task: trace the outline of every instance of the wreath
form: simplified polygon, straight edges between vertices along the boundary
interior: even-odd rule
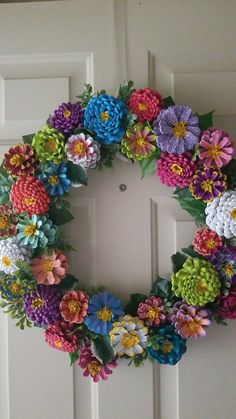
[[[175,365],[186,351],[187,339],[205,337],[211,323],[226,324],[225,319],[236,319],[236,254],[235,249],[236,223],[236,162],[233,158],[233,141],[225,131],[212,127],[213,112],[204,115],[194,114],[188,105],[176,105],[171,97],[163,99],[160,93],[149,88],[135,89],[132,81],[121,85],[116,97],[109,95],[103,90],[94,94],[90,85],[85,85],[84,91],[75,103],[63,103],[49,117],[44,127],[34,134],[23,136],[23,143],[12,146],[5,155],[0,170],[0,286],[1,306],[10,317],[17,320],[16,325],[22,329],[26,326],[43,328],[45,341],[53,348],[69,353],[71,364],[75,362],[84,370],[83,375],[92,377],[93,381],[106,380],[116,366],[118,358],[125,358],[138,367],[146,359],[163,364]],[[68,262],[68,252],[74,249],[66,241],[62,226],[73,219],[67,197],[72,186],[87,185],[88,170],[111,168],[118,153],[131,162],[139,162],[143,176],[155,172],[163,184],[174,189],[174,197],[186,211],[190,213],[198,226],[193,243],[172,256],[173,272],[170,279],[156,278],[149,295],[133,293],[125,306],[118,297],[103,288],[85,289],[69,271]]]

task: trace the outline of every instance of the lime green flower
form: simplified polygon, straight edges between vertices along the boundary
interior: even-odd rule
[[[172,289],[176,296],[180,297],[186,300],[187,304],[192,305],[197,305],[202,306],[209,302],[213,302],[219,294],[221,284],[216,271],[214,270],[213,265],[209,262],[205,260],[197,258],[188,258],[181,269],[176,273],[172,274]]]
[[[41,162],[46,162],[51,161],[56,164],[60,163],[65,157],[65,142],[64,144],[65,137],[55,129],[50,127],[49,125],[45,125],[45,126],[42,130],[37,132],[33,138],[32,145],[36,152],[38,157]]]

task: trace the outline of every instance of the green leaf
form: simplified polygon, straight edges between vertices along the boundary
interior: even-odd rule
[[[89,84],[84,84],[84,90],[81,95],[77,96],[79,100],[81,107],[84,108],[86,107],[89,101],[93,95],[93,89],[91,85]]]
[[[216,111],[214,110],[208,113],[203,115],[199,115],[197,114],[199,121],[199,126],[201,130],[202,131],[203,131],[213,126],[213,113]]]
[[[183,266],[183,265],[186,261],[188,258],[189,257],[179,252],[176,252],[171,258],[172,262],[172,266],[173,270],[174,273],[178,272]]]
[[[181,188],[176,188],[173,196],[179,203],[183,209],[187,211],[194,219],[197,225],[201,225],[205,223],[205,216],[206,218],[205,212],[206,204],[204,203],[200,200],[196,200],[192,195],[188,188],[180,189]]]
[[[82,166],[73,164],[72,162],[68,161],[67,166],[67,173],[72,183],[78,184],[87,185],[88,175],[87,177],[87,172]]]
[[[137,311],[138,305],[142,302],[143,302],[148,298],[146,295],[142,294],[135,293],[137,294],[131,294],[130,297],[130,301],[127,305],[124,310],[126,314],[130,314],[131,316],[135,316],[137,315]]]
[[[70,361],[70,366],[71,366],[78,360],[79,356],[79,351],[75,351],[77,352],[71,352],[69,353]]]
[[[26,135],[22,136],[24,144],[30,144],[31,146],[32,142],[33,138],[34,138],[35,134],[28,134],[30,135]]]
[[[73,275],[71,274],[67,274],[66,276],[61,282],[58,286],[62,291],[67,291],[73,289],[74,285],[78,283],[78,279]]]
[[[200,255],[196,252],[193,250],[193,246],[191,245],[186,248],[184,248],[183,247],[182,252],[189,256],[194,257],[192,258],[197,257],[198,257],[198,258],[202,256]]]
[[[170,106],[174,106],[175,104],[175,103],[172,97],[170,96],[167,97],[163,99],[164,107],[164,108],[168,108]]]
[[[174,294],[171,288],[171,281],[160,277],[158,276],[157,280],[153,283],[151,290],[150,295],[155,296],[160,296],[161,298],[171,300]]]
[[[101,151],[101,157],[98,164],[98,170],[102,170],[105,167],[109,168],[113,168],[113,162],[116,154],[119,150],[119,144],[113,144],[107,145],[101,144],[100,153]]]
[[[9,202],[9,194],[6,192],[1,193],[0,191],[0,204],[7,204],[5,203]]]
[[[118,98],[123,101],[127,103],[131,95],[135,90],[133,81],[129,81],[121,84],[120,85],[118,93]]]
[[[140,161],[140,165],[142,173],[142,179],[145,175],[154,173],[156,169],[156,162],[159,158],[161,153],[159,149],[157,147],[154,152],[147,158]]]
[[[70,211],[64,207],[58,209],[56,205],[53,201],[50,206],[49,212],[49,216],[53,223],[58,226],[65,224],[73,220],[74,218]]]
[[[229,189],[234,189],[236,185],[236,160],[234,159],[232,159],[226,166],[221,169],[223,174],[225,174],[227,177],[227,184]]]
[[[199,144],[196,144],[193,150],[192,159],[194,161],[196,161],[199,154]]]
[[[95,354],[100,361],[105,365],[107,363],[108,363],[114,358],[115,354],[113,347],[111,346],[110,339],[109,340],[108,336],[97,336],[93,341],[93,345],[95,352]]]

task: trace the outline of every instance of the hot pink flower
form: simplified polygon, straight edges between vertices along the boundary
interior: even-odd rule
[[[68,271],[68,261],[66,256],[60,251],[52,252],[52,254],[46,253],[40,258],[33,258],[31,262],[33,272],[35,277],[38,284],[43,284],[48,285],[59,284],[65,276]]]
[[[236,290],[233,290],[229,292],[229,295],[220,297],[217,301],[217,305],[218,304],[220,308],[217,314],[221,317],[225,319],[236,319]]]
[[[61,313],[64,319],[69,322],[74,323],[82,323],[84,320],[85,315],[86,317],[88,306],[88,298],[86,294],[84,292],[80,291],[70,291],[64,295],[60,304],[60,307]]]
[[[156,173],[160,178],[161,182],[166,185],[172,187],[176,187],[185,188],[189,186],[192,181],[195,168],[195,164],[191,158],[191,154],[187,153],[179,154],[170,154],[165,152],[161,154],[161,158],[157,162],[157,169]]]
[[[116,367],[117,363],[115,358],[110,362],[105,365],[102,364],[94,355],[89,344],[86,344],[85,346],[80,349],[80,354],[79,361],[78,363],[81,368],[84,369],[83,375],[86,376],[90,376],[93,380],[94,382],[98,382],[101,377],[103,381],[108,379],[108,375],[112,374],[112,369]]]
[[[134,91],[129,99],[128,106],[130,110],[137,115],[138,122],[153,121],[157,116],[160,112],[163,105],[162,98],[159,92],[153,90],[149,88],[145,88],[138,90]]]
[[[219,168],[223,166],[227,165],[232,158],[233,154],[233,142],[229,135],[220,129],[209,128],[203,132],[201,137],[200,144],[200,150],[199,157],[203,162],[206,167],[215,166]]]
[[[204,229],[200,229],[195,232],[195,237],[193,242],[194,250],[198,253],[204,256],[209,256],[213,254],[217,249],[219,247],[222,245],[222,239],[213,231],[209,228],[202,228]]]
[[[165,320],[166,316],[164,313],[164,308],[162,300],[160,297],[151,296],[151,297],[147,299],[142,303],[140,303],[137,310],[137,314],[139,318],[143,320],[150,326],[158,326],[162,320]]]
[[[59,350],[67,352],[75,352],[77,348],[77,339],[76,335],[72,333],[72,329],[70,325],[69,324],[62,321],[49,326],[45,331],[44,333],[45,337],[45,341],[53,348]]]

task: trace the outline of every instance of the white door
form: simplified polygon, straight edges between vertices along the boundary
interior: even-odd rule
[[[104,88],[113,94],[123,78],[133,79],[138,87],[154,87],[165,96],[172,95],[177,103],[189,105],[200,113],[215,109],[215,124],[236,136],[236,74],[235,33],[236,9],[234,0],[64,0],[0,5],[0,146],[2,154],[12,144],[19,142],[22,134],[30,133],[40,128],[51,111],[62,101],[73,100],[81,90],[83,83],[92,83],[97,90]],[[79,367],[70,368],[67,356],[48,347],[43,341],[42,332],[38,329],[22,331],[15,328],[14,323],[1,314],[0,321],[0,419],[235,419],[236,345],[236,324],[232,323],[227,328],[211,327],[206,338],[189,343],[187,353],[176,367],[153,367],[148,363],[140,369],[128,367],[126,361],[121,362],[109,380],[98,385],[83,377]],[[161,185],[155,176],[150,176],[141,181],[139,167],[116,160],[114,171],[94,172],[90,174],[88,187],[73,190],[72,202],[75,219],[67,229],[71,243],[79,250],[71,257],[71,271],[80,277],[82,284],[102,284],[125,300],[131,292],[147,292],[157,274],[165,276],[171,273],[170,255],[191,241],[195,227],[190,219],[171,198],[171,191]],[[122,184],[127,185],[124,193],[118,188]]]

